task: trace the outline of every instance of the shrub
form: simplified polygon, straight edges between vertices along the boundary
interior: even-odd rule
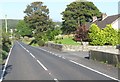
[[[40,46],[44,46],[45,44],[46,43],[42,40],[38,40],[40,41],[37,41],[37,44]]]
[[[2,58],[3,60],[7,58],[7,54],[9,54],[7,52],[2,50]]]
[[[59,41],[58,44],[62,44],[63,43]]]
[[[112,25],[108,24],[110,25],[108,25],[102,30],[105,32],[106,42],[107,44],[112,45],[117,45],[118,43],[118,33],[114,28],[113,30]]]
[[[118,37],[119,39],[118,35],[119,36],[118,32],[114,29],[113,29],[111,24],[110,26],[110,24],[105,27],[105,28],[101,30],[97,25],[93,24],[92,24],[89,30],[89,37],[91,41],[90,44],[93,45],[101,45],[101,46],[106,44],[111,45],[117,45],[118,43]]]

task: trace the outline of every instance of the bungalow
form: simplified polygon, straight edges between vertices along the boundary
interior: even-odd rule
[[[101,28],[101,29],[105,28],[107,24],[111,24],[113,28],[117,30],[120,29],[120,14],[116,15],[109,16],[108,17],[106,13],[103,13],[101,16],[101,18],[98,18],[95,16],[92,17],[92,22],[90,23],[86,23],[85,28],[86,26],[86,33],[88,31],[91,24],[95,23],[97,25],[99,25],[97,26]],[[85,29],[83,25],[83,28],[81,29],[78,28],[76,32],[74,40],[77,41],[81,41],[81,40],[82,37],[87,37],[85,36],[87,35],[83,36],[84,33],[80,32],[82,33],[78,32],[84,29]],[[84,32],[85,32],[85,31],[84,30]],[[85,39],[86,39],[87,38],[85,38]]]
[[[120,14],[116,15],[108,16],[107,15],[105,12],[104,14],[102,14],[101,18],[98,19],[96,16],[93,16],[93,20],[92,23],[96,23],[94,24],[99,25],[97,26],[101,28],[101,29],[105,28],[107,24],[111,24],[113,28],[117,30],[120,29]],[[86,25],[89,26],[91,24]]]

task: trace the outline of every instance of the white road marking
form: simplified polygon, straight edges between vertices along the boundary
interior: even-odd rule
[[[30,54],[31,56],[36,59],[34,55],[31,53]]]
[[[2,82],[6,69],[8,63],[12,50],[14,46],[13,44],[12,48],[11,48],[7,58],[6,62],[4,66],[4,68],[1,75],[0,80],[0,82]]]
[[[48,70],[38,59],[37,61],[44,69],[44,70],[48,71]]]
[[[31,53],[30,52],[29,50],[28,50],[17,41],[18,44],[24,49],[34,58],[36,59],[34,60],[38,60],[37,61],[42,67],[42,68],[48,72],[50,76],[53,76],[43,64]],[[60,82],[55,78],[54,79],[56,82]],[[44,51],[48,52],[50,52],[43,49],[40,49]],[[51,51],[51,53],[52,53],[52,52]],[[2,79],[3,79],[3,78],[2,77]],[[1,82],[1,79],[0,81]]]
[[[64,59],[67,59],[63,57],[61,57]]]
[[[68,60],[71,62],[83,67],[88,69],[92,71],[102,75],[114,80],[120,81],[120,80],[117,79],[108,75],[98,71],[84,65],[76,62],[72,60]],[[54,53],[55,56],[61,57],[62,56],[58,56],[58,55]],[[67,58],[63,57],[61,58],[65,59]],[[43,49],[45,51],[48,52],[50,51],[47,51]],[[43,50],[41,48],[38,49],[40,49]],[[53,53],[52,52],[52,54],[53,54]]]
[[[54,78],[54,81],[59,82],[58,79]]]
[[[119,80],[115,78],[103,73],[93,69],[82,64],[76,62],[72,60],[68,60],[71,62],[81,66],[90,70],[97,73],[107,77],[112,79],[115,80],[119,81]]]
[[[30,52],[26,49],[26,50],[28,53]]]
[[[43,67],[43,69],[47,71],[48,69],[38,60],[37,59],[33,54],[28,51],[30,50],[28,50],[19,43],[21,47],[25,49],[32,57],[36,59],[39,64]]]

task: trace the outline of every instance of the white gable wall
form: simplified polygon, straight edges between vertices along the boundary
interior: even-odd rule
[[[117,30],[120,29],[120,17],[112,23],[112,27]]]

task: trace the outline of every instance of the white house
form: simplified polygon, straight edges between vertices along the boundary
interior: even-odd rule
[[[94,16],[93,18],[93,22],[91,23],[94,23],[98,25],[98,27],[102,28],[101,29],[105,28],[107,24],[111,24],[113,28],[117,30],[120,29],[120,14],[117,15],[107,16],[106,12],[104,15],[103,13],[100,19],[96,19],[98,18]]]

